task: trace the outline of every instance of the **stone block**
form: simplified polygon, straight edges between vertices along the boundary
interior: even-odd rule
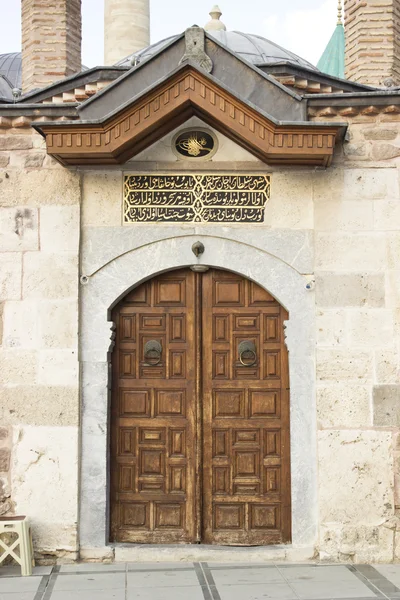
[[[265,224],[271,228],[290,229],[313,229],[314,222],[313,211],[313,201],[312,194],[313,188],[312,173],[306,173],[302,174],[297,172],[291,173],[280,173],[278,172],[273,174],[271,188],[271,200],[266,204],[265,217]]]
[[[386,264],[387,255],[386,252],[386,240],[384,235],[379,233],[357,233],[350,232],[346,233],[317,233],[315,243],[316,270],[331,271],[341,270],[346,272],[375,271],[383,270]]]
[[[374,223],[373,202],[365,200],[364,202],[356,201],[332,202],[316,203],[315,208],[315,231],[371,231],[374,227]]]
[[[375,374],[375,381],[379,384],[400,384],[400,358],[396,349],[392,348],[387,350],[383,349],[376,350],[374,354]]]
[[[13,208],[0,208],[0,248],[4,251],[21,251],[38,250],[39,246],[38,225],[38,210],[25,207],[17,207]]]
[[[0,472],[7,472],[9,471],[10,463],[10,450],[7,448],[0,448]]]
[[[10,161],[10,154],[5,152],[1,152],[0,155],[0,168],[4,168],[7,167]]]
[[[120,226],[122,222],[123,182],[123,177],[121,172],[86,172],[83,177],[82,206],[82,224],[85,226]]]
[[[24,161],[24,168],[40,168],[44,165],[43,164],[46,154],[43,152],[37,152],[33,153],[34,152],[27,154]]]
[[[368,140],[382,140],[387,141],[394,140],[397,136],[399,132],[397,128],[393,127],[384,127],[381,126],[377,127],[371,127],[367,128],[362,131],[364,138]]]
[[[26,301],[9,301],[4,303],[3,320],[3,347],[26,349],[33,349],[38,347],[38,306],[37,301],[24,300]]]
[[[400,147],[395,145],[386,143],[378,144],[373,145],[372,150],[372,158],[379,161],[382,160],[387,160],[391,159],[396,158],[400,155]]]
[[[355,527],[350,524],[335,523],[331,523],[322,524],[320,528],[320,559],[325,561],[346,563],[351,562],[362,564],[380,562],[391,562],[393,558],[393,532],[388,529],[383,525],[365,525],[357,524]]]
[[[347,341],[346,311],[342,310],[331,310],[327,309],[322,311],[321,310],[317,311],[316,317],[317,337],[318,346],[329,346],[346,345]]]
[[[32,253],[28,252],[24,256],[23,297],[28,298],[59,299],[77,298],[79,277],[77,256],[69,254],[51,254],[42,252],[38,253]]]
[[[386,271],[385,278],[385,286],[386,302],[386,306],[395,309],[400,308],[400,269],[395,270],[390,270]],[[399,267],[400,265],[400,260],[396,266]]]
[[[337,201],[348,200],[372,200],[381,198],[383,199],[388,198],[393,199],[399,197],[398,176],[397,169],[389,168],[378,168],[374,169],[368,168],[344,169],[339,167],[328,171],[319,171],[315,173],[314,180],[314,198],[315,202]]]
[[[162,240],[185,237],[189,235],[203,235],[215,239],[216,233],[215,225],[210,226],[204,225],[194,227],[177,225],[161,226],[157,227],[144,225],[124,227],[85,227],[82,231],[82,245],[81,256],[82,272],[89,275],[117,257],[142,246],[148,246],[153,243]],[[279,258],[301,273],[311,273],[314,269],[314,235],[312,231],[295,230],[285,229],[267,230],[261,227],[250,227],[223,227],[223,234],[224,238],[251,245]],[[151,247],[150,252],[155,253]]]
[[[345,428],[370,427],[372,423],[371,404],[371,389],[369,386],[345,384],[335,384],[327,386],[317,386],[317,407],[318,423],[320,428]]]
[[[400,230],[400,201],[374,201],[374,229],[377,231],[393,231]]]
[[[0,371],[1,383],[4,385],[31,385],[35,383],[37,379],[37,359],[35,351],[11,349],[0,349]]]
[[[77,426],[79,422],[79,392],[77,381],[75,387],[60,386],[28,385],[13,387],[0,387],[0,422],[5,425]]]
[[[11,207],[23,205],[31,207],[37,207],[50,204],[63,205],[79,204],[81,195],[80,182],[80,173],[69,171],[65,169],[41,169],[36,170],[31,169],[25,170],[10,169],[4,176],[0,174],[0,205]]]
[[[95,548],[82,548],[81,546],[79,554],[82,561],[92,563],[114,563],[114,548],[109,547]]]
[[[350,344],[354,346],[387,346],[393,344],[394,332],[394,324],[392,310],[382,309],[355,309],[348,312],[348,331]]]
[[[46,252],[70,252],[79,253],[80,223],[80,209],[77,204],[72,206],[48,206],[40,208],[40,241],[41,249]]]
[[[394,514],[394,501],[392,485],[393,479],[392,438],[391,432],[383,431],[357,431],[349,430],[343,431],[332,430],[318,432],[319,480],[319,500],[321,524],[336,523],[353,527],[379,526]]]
[[[33,144],[32,135],[4,135],[4,134],[0,136],[0,150],[27,150],[32,148]]]
[[[400,385],[382,385],[373,387],[373,422],[375,426],[398,427],[400,426]]]
[[[337,349],[319,348],[317,351],[317,379],[321,381],[334,381],[338,382],[345,381],[358,381],[359,383],[371,381],[373,377],[373,364],[371,352],[348,349]]]
[[[383,274],[355,273],[344,273],[324,272],[316,275],[316,304],[320,307],[348,307],[355,306],[377,307],[384,306],[385,300],[385,277]]]
[[[41,301],[39,308],[39,343],[41,348],[52,348],[77,349],[78,343],[78,308],[77,301],[73,300],[56,300],[54,301]]]
[[[387,265],[389,269],[399,269],[400,259],[400,233],[397,232],[386,233],[387,255]]]
[[[57,549],[76,549],[76,525],[78,518],[78,427],[49,427],[15,426],[13,430],[12,487],[17,514],[29,514],[35,534],[35,547],[46,548],[53,551]]]
[[[39,352],[38,371],[38,381],[40,385],[59,386],[77,386],[79,379],[79,365],[76,351],[70,350],[43,350]]]
[[[344,155],[352,159],[359,159],[361,156],[365,161],[368,157],[369,149],[369,144],[361,142],[356,143],[344,143],[343,148]]]
[[[21,298],[22,286],[22,253],[1,253],[0,258],[0,302],[6,300],[15,300]]]

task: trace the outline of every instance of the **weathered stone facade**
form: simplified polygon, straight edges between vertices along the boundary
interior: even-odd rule
[[[284,333],[289,355],[291,431],[291,544],[243,552],[240,559],[311,559],[363,562],[400,560],[400,265],[400,92],[383,92],[321,74],[305,63],[251,65],[199,27],[176,38],[141,64],[94,69],[60,83],[56,80],[80,68],[80,26],[68,37],[80,12],[80,1],[52,3],[23,0],[24,89],[53,84],[14,103],[2,98],[0,118],[0,515],[26,514],[31,518],[36,556],[42,561],[161,559],[166,551],[156,547],[109,544],[109,490],[110,364],[115,334],[110,312],[127,291],[159,273],[193,265],[192,243],[201,241],[206,249],[198,263],[239,273],[267,289],[289,314]],[[271,175],[271,193],[262,223],[123,223],[123,178],[125,173],[192,173],[259,173]],[[364,3],[347,0],[348,70],[353,78],[378,85],[384,75],[397,80],[398,53],[394,39],[398,3]],[[186,127],[208,127],[219,148],[210,160],[179,160],[171,147],[176,134]],[[378,61],[362,67],[364,10],[388,19],[384,58],[373,50],[379,36],[369,41],[368,52]],[[63,26],[39,45],[42,59],[50,39],[56,38],[51,61],[33,60],[36,8],[42,34],[56,17]],[[198,547],[168,549],[168,560],[221,560],[221,550]],[[148,1],[129,3],[144,15],[142,31],[148,33]],[[193,49],[192,40],[201,40],[201,61]],[[235,552],[223,555],[237,560]]]
[[[219,134],[220,149],[211,162],[198,165],[203,170],[223,171],[234,162],[235,171],[272,173],[272,193],[263,226],[122,226],[122,172],[177,171],[177,161],[170,148],[172,133],[121,169],[68,171],[46,157],[41,137],[27,128],[11,129],[0,134],[2,169],[0,177],[1,223],[1,304],[2,312],[0,452],[1,490],[0,505],[2,512],[28,513],[32,519],[38,556],[76,557],[78,552],[78,437],[83,434],[82,458],[84,464],[94,452],[105,450],[107,414],[101,416],[97,426],[94,391],[89,396],[92,405],[84,404],[83,429],[79,435],[79,330],[81,366],[90,385],[94,382],[87,369],[98,349],[110,347],[110,326],[98,330],[99,339],[91,349],[86,332],[96,306],[82,312],[78,328],[79,273],[90,278],[83,290],[86,295],[97,276],[136,249],[147,247],[153,262],[149,272],[157,273],[161,267],[156,249],[160,241],[196,237],[209,246],[216,238],[237,243],[245,262],[247,244],[258,249],[290,268],[302,283],[296,293],[312,301],[316,318],[310,322],[309,336],[318,340],[310,355],[316,357],[315,367],[305,372],[304,389],[316,389],[318,477],[314,481],[317,504],[311,517],[316,535],[307,538],[304,553],[331,560],[386,561],[398,559],[399,461],[398,447],[400,370],[399,361],[400,323],[399,257],[400,205],[398,158],[382,156],[381,149],[390,145],[395,154],[400,127],[397,115],[383,125],[376,118],[350,123],[350,141],[339,148],[330,170],[269,168]],[[92,544],[83,534],[84,556],[94,559],[111,556],[104,543]],[[279,275],[274,290],[285,289],[285,277]],[[94,493],[86,479],[81,481],[83,493]],[[126,287],[134,284],[134,272],[126,272]],[[292,456],[292,469],[295,473],[302,456]],[[96,481],[106,480],[106,473],[93,472]],[[304,423],[313,423],[315,415],[304,413]],[[315,289],[307,292],[304,285],[315,279]],[[85,511],[81,511],[81,528],[87,526]],[[171,261],[180,264],[171,245]],[[236,270],[242,271],[239,251]],[[107,324],[107,314],[97,315]]]
[[[78,337],[78,260],[80,228],[80,175],[67,172],[46,157],[42,140],[29,127],[1,132],[1,160],[6,166],[0,173],[0,233],[1,257],[0,264],[2,331],[0,358],[2,381],[0,392],[0,475],[1,479],[0,512],[6,512],[28,513],[35,524],[35,543],[39,557],[64,556],[77,557],[77,514],[79,391]]]

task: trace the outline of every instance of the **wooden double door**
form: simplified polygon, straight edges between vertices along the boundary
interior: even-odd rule
[[[288,357],[284,341],[283,323],[288,314],[271,295],[254,283],[236,274],[219,270],[197,273],[186,269],[169,272],[145,283],[126,296],[115,309],[116,344],[113,356],[111,451],[111,539],[116,542],[149,543],[199,543],[229,545],[263,545],[289,542],[291,536]]]

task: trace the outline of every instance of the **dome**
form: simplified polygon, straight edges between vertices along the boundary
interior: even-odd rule
[[[257,66],[274,63],[287,62],[310,69],[317,70],[315,66],[295,54],[260,36],[234,31],[213,30],[206,33],[213,37],[219,42],[226,46],[230,50],[249,62]],[[161,48],[179,36],[171,36],[131,55],[122,60],[117,63],[118,66],[129,66],[145,60],[157,53]]]
[[[21,52],[13,52],[15,53],[1,54],[0,57],[0,97],[12,97],[12,88],[21,88],[22,84],[22,56]]]

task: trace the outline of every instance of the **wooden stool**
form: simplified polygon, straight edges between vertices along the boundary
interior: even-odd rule
[[[17,517],[0,517],[0,564],[5,560],[7,556],[11,556],[21,567],[21,573],[24,577],[32,575],[32,566],[34,566],[33,549],[31,532],[28,520],[25,516],[19,516]],[[4,534],[17,534],[18,538],[11,541],[8,546],[4,539]],[[16,552],[19,545],[19,556]]]

